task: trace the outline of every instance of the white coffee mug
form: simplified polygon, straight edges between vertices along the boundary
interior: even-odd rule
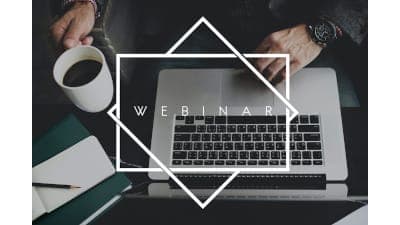
[[[81,109],[88,112],[98,112],[103,110],[111,103],[113,96],[113,83],[110,72],[103,54],[99,49],[91,46],[78,46],[65,51],[57,60],[54,66],[53,74],[56,82],[72,102]],[[63,79],[70,67],[76,63],[84,60],[94,60],[102,64],[100,71],[94,79],[87,83],[80,86],[67,86],[63,84]]]

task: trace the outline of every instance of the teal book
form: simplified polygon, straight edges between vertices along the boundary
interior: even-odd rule
[[[130,187],[131,183],[129,179],[122,173],[116,173],[100,183],[52,212],[44,214],[32,222],[32,224],[43,225],[50,225],[56,224],[61,225],[66,224],[70,225],[90,222],[98,216],[105,206],[109,207],[117,201],[119,195],[125,190]],[[56,125],[47,131],[44,135],[33,141],[32,154],[32,165],[33,167],[67,149],[73,145],[90,136],[89,131],[79,122],[75,116],[69,115]]]

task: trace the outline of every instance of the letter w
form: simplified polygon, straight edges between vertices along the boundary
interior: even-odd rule
[[[134,106],[134,110],[135,109],[137,115],[139,116],[143,116],[145,113],[147,109],[147,106]]]

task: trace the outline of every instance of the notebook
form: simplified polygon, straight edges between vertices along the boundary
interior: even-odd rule
[[[37,165],[32,170],[32,181],[42,183],[69,184],[81,187],[76,189],[66,189],[39,187],[32,187],[32,220],[46,213],[49,213],[75,198],[98,184],[115,173],[115,170],[96,137],[89,136],[64,151]]]

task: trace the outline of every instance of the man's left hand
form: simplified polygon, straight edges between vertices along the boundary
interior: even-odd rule
[[[288,53],[290,56],[290,75],[292,75],[311,62],[320,54],[322,47],[312,40],[305,24],[301,24],[294,27],[275,32],[266,37],[256,49],[256,53]],[[268,80],[274,84],[281,82],[286,77],[285,64],[285,58],[261,58],[255,61],[255,66]]]

